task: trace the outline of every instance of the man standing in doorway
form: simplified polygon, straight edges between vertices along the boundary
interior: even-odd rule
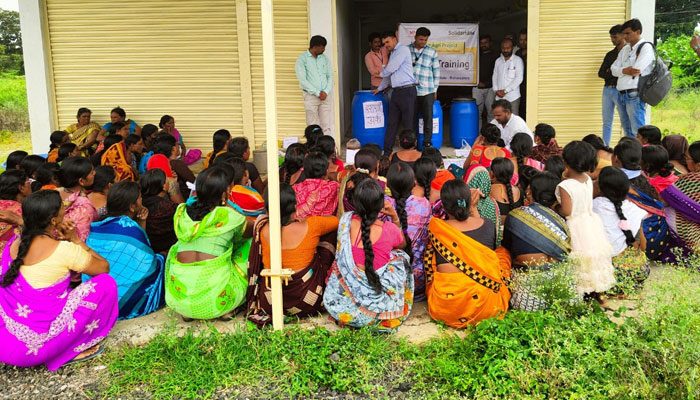
[[[404,127],[410,128],[413,122],[417,91],[416,88],[417,84],[414,76],[410,50],[404,45],[398,42],[395,32],[387,31],[382,34],[381,38],[385,48],[390,52],[389,62],[379,75],[383,78],[378,88],[373,91],[375,95],[391,85],[393,90],[389,105],[387,128],[385,136],[384,152],[387,157],[393,152],[393,148],[399,123],[402,122]]]
[[[372,90],[376,89],[381,83],[382,79],[380,75],[383,69],[388,62],[388,50],[383,46],[380,33],[374,32],[369,35],[368,39],[370,50],[365,56],[365,64],[370,76],[370,84]]]
[[[472,89],[472,96],[475,100],[478,108],[479,118],[479,131],[483,121],[482,117],[485,108],[487,115],[487,121],[493,120],[492,105],[495,99],[495,95],[492,89],[492,80],[495,61],[498,56],[491,48],[491,35],[480,35],[479,47],[480,45],[479,62],[479,81],[477,86]]]
[[[619,52],[626,44],[622,31],[622,25],[619,24],[612,27],[609,31],[611,42],[615,47],[606,54],[598,72],[598,76],[605,81],[602,98],[602,114],[603,124],[602,133],[604,142],[609,146],[612,138],[612,126],[614,118],[615,109],[617,108],[621,124],[626,136],[635,136],[631,131],[630,120],[627,114],[620,104],[619,97],[619,93],[617,89],[617,83],[618,79],[612,73],[611,66],[617,59]]]
[[[521,96],[520,101],[518,112],[519,116],[526,120],[526,101],[527,67],[527,27],[520,30],[518,37],[518,45],[519,49],[514,53],[523,60],[523,80],[520,86],[520,92]]]
[[[433,104],[437,97],[437,90],[439,85],[440,75],[440,67],[437,50],[427,44],[431,31],[425,27],[420,27],[416,31],[413,43],[408,46],[411,54],[414,76],[418,83],[417,90],[417,111],[421,112],[423,119],[423,148],[428,148],[432,146],[431,142],[433,127]],[[414,120],[414,124],[418,124],[418,116],[416,112]]]
[[[332,76],[332,69],[328,58],[323,54],[327,43],[326,39],[322,36],[316,35],[310,39],[309,49],[298,57],[295,67],[296,75],[299,81],[300,86],[303,91],[303,98],[307,125],[320,125],[325,135],[330,135],[330,112],[331,100],[329,96],[330,91],[333,85]]]
[[[520,89],[520,85],[523,81],[524,67],[522,59],[513,53],[513,40],[506,38],[501,42],[501,55],[495,62],[492,80],[496,100],[504,99],[510,102],[512,106],[512,114],[519,115],[519,105],[521,96]]]
[[[512,106],[509,101],[502,99],[494,102],[492,107],[494,115],[494,119],[491,123],[497,126],[501,132],[501,137],[503,140],[507,149],[510,150],[510,143],[515,134],[522,132],[527,133],[532,138],[534,144],[534,135],[524,120],[520,117],[512,113]]]
[[[645,117],[646,105],[639,96],[638,85],[640,76],[647,76],[653,70],[654,52],[651,44],[646,45],[641,41],[642,25],[638,19],[631,19],[623,24],[623,34],[627,44],[620,51],[615,62],[611,66],[612,75],[618,78],[617,87],[622,108],[627,115],[630,121],[631,132],[626,132],[627,136],[635,137],[639,128],[645,124]]]

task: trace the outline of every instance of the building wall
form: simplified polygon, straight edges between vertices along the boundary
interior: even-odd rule
[[[611,0],[607,1],[579,0],[574,2],[561,0],[531,0],[529,4],[528,71],[528,109],[527,120],[532,129],[537,122],[549,123],[557,129],[557,139],[560,144],[579,139],[589,133],[602,134],[601,99],[603,81],[596,75],[604,56],[612,47],[608,32],[611,26],[622,23],[630,17],[630,6],[636,4],[637,10],[631,17],[636,17],[638,12],[651,13],[653,21],[654,2],[646,1],[643,5],[637,0]],[[618,118],[616,114],[613,132],[613,144],[617,141],[621,132]],[[653,33],[653,24],[649,31]]]
[[[174,2],[165,0],[123,0],[118,5],[102,0],[46,0],[45,7],[56,113],[55,128],[64,128],[74,122],[78,107],[90,107],[93,112],[93,120],[102,123],[109,122],[109,109],[120,106],[126,110],[127,116],[140,124],[157,123],[162,114],[172,115],[188,147],[199,147],[206,153],[211,146],[211,136],[216,129],[226,128],[235,136],[245,135],[259,146],[265,139],[265,102],[263,84],[260,2],[255,0],[191,0]],[[287,0],[274,3],[277,98],[280,136],[298,136],[305,127],[303,105],[294,72],[295,58],[308,47],[307,0]],[[239,40],[239,24],[247,25],[247,40]],[[247,86],[252,95],[253,103],[243,101]],[[241,59],[239,49],[244,46],[249,56]]]

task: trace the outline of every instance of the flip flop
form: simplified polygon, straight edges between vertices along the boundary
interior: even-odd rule
[[[79,359],[75,359],[75,358],[67,362],[64,366],[71,365],[69,364],[77,363],[90,360],[99,356],[104,353],[105,347],[106,346],[100,345],[97,351],[90,355]]]

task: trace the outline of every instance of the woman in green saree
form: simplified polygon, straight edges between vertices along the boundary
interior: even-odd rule
[[[200,174],[196,183],[197,196],[190,199],[189,204],[180,204],[174,217],[174,228],[178,241],[170,249],[166,263],[166,304],[186,320],[222,318],[227,320],[232,318],[236,309],[244,303],[248,284],[247,278],[248,254],[250,247],[250,230],[246,231],[246,218],[234,209],[226,205],[233,183],[233,170],[222,165],[217,165],[209,168]]]

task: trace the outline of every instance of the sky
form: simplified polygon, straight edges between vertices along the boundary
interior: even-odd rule
[[[7,10],[19,11],[18,8],[18,0],[0,0],[0,8]]]

